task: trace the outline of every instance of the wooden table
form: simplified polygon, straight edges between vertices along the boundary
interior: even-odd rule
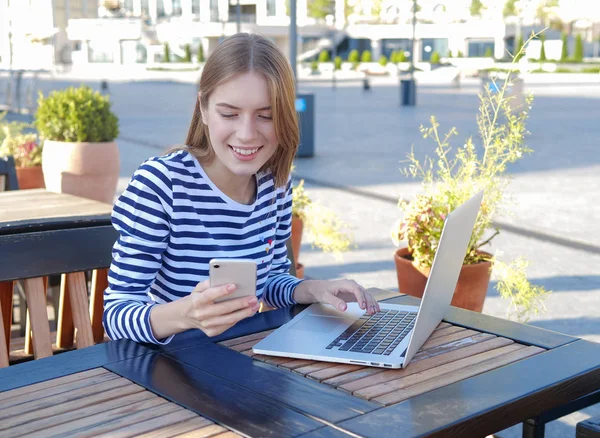
[[[67,194],[49,192],[43,189],[0,192],[0,254],[11,254],[2,258],[0,265],[0,306],[4,323],[6,344],[10,353],[10,330],[12,315],[12,302],[13,280],[26,279],[30,287],[25,287],[27,299],[32,331],[41,333],[36,339],[26,335],[25,354],[32,354],[35,350],[36,357],[44,357],[53,354],[46,312],[45,284],[42,279],[49,275],[67,273],[61,293],[62,303],[56,308],[58,323],[57,348],[70,348],[73,344],[74,326],[78,328],[78,347],[90,345],[103,340],[104,334],[101,322],[102,310],[102,292],[106,285],[106,270],[94,270],[95,282],[91,292],[91,323],[89,314],[87,291],[84,271],[97,267],[105,268],[110,262],[110,249],[116,238],[116,233],[111,223],[112,205]],[[0,352],[0,367],[6,353]]]
[[[57,227],[68,227],[87,226],[110,223],[110,215],[112,211],[112,205],[67,194],[50,192],[42,189],[0,192],[0,235],[19,232],[53,229]]]
[[[505,320],[454,308],[406,370],[392,370],[252,355],[251,346],[267,332],[290,320],[303,306],[257,314],[217,338],[208,338],[197,331],[189,331],[176,336],[168,346],[141,345],[125,340],[111,342],[0,370],[0,417],[5,408],[3,391],[31,392],[32,385],[39,383],[55,387],[58,378],[88,371],[113,378],[108,371],[225,428],[243,436],[304,437],[343,437],[484,436],[533,418],[550,418],[566,404],[583,398],[600,389],[600,344]],[[394,295],[388,302],[415,305],[416,298]],[[82,415],[97,415],[98,411],[81,406]],[[526,428],[536,436],[543,436],[543,428]]]

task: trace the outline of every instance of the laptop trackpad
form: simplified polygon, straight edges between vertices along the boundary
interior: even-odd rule
[[[342,317],[308,315],[301,319],[290,327],[290,330],[297,330],[322,333],[328,333],[343,325],[349,325],[346,319]]]

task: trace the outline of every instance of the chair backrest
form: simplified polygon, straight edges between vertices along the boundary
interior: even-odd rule
[[[11,155],[6,157],[0,157],[0,191],[17,190],[19,189],[18,182],[16,174],[16,168],[14,159]]]

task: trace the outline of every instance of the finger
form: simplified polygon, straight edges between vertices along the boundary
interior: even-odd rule
[[[209,279],[203,281],[198,283],[192,291],[192,293],[202,293],[207,290],[210,286],[210,282]]]
[[[251,306],[253,307],[248,307],[226,314],[210,318],[202,322],[202,328],[212,328],[224,325],[228,325],[232,326],[243,319],[247,318],[254,315],[258,310],[258,306]]]
[[[199,295],[201,302],[207,303],[212,302],[217,299],[228,295],[234,292],[236,288],[235,284],[224,284],[224,285],[212,287],[209,287],[200,294]]]
[[[347,309],[347,305],[345,301],[337,296],[327,291],[323,293],[322,298],[322,302],[325,303],[332,305],[332,306],[341,311],[345,311]]]
[[[377,301],[370,293],[365,290],[364,293],[366,297],[367,301],[367,305],[371,310],[373,314],[378,312],[380,311],[380,307],[378,302]]]
[[[368,305],[367,298],[365,294],[366,291],[358,284],[352,280],[346,280],[343,285],[343,293],[349,294],[355,299],[350,301],[356,301],[361,309],[368,310]]]
[[[258,309],[259,306],[257,296],[251,297],[243,297],[209,305],[205,305],[202,310],[202,319],[229,314],[233,312],[247,308],[254,308]]]

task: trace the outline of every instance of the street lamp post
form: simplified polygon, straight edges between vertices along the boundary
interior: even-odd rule
[[[400,83],[400,96],[401,106],[416,106],[416,82],[414,76],[416,49],[416,24],[417,20],[416,16],[417,10],[417,0],[413,0],[412,17],[412,46],[410,60],[410,75],[409,79],[401,80]]]
[[[295,84],[297,84],[297,4],[296,0],[290,0],[290,37],[289,35],[290,43],[290,62],[294,76]]]
[[[240,0],[237,0],[236,9],[236,15],[237,29],[237,33],[240,33],[241,31],[241,9]]]

